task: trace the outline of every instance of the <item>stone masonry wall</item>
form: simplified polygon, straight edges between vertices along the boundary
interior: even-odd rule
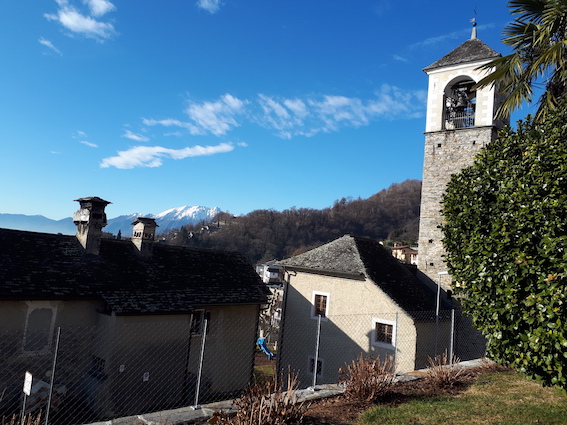
[[[438,226],[442,223],[443,217],[441,213],[441,199],[451,175],[472,164],[476,153],[483,147],[495,139],[497,132],[495,126],[486,126],[425,133],[424,166],[423,170],[419,238],[418,268],[435,282],[440,281],[443,289],[450,289],[451,279],[447,276],[437,274],[448,270],[444,261],[444,251],[442,243],[442,233]]]

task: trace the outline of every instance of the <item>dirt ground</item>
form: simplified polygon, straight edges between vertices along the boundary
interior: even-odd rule
[[[359,416],[375,404],[371,402],[361,402],[350,400],[342,394],[334,397],[321,399],[310,402],[303,418],[302,424],[307,425],[352,425]],[[454,395],[463,392],[475,381],[478,374],[487,371],[486,366],[475,369],[470,369],[456,385],[446,388],[440,388],[423,379],[407,382],[396,383],[386,397],[381,398],[380,403],[396,406],[417,397],[443,395]],[[264,353],[257,353],[255,365],[260,366],[275,364],[274,360],[269,361]]]
[[[358,402],[350,400],[343,395],[340,395],[335,397],[322,399],[314,401],[308,408],[304,416],[302,424],[306,425],[352,425],[361,414],[376,404],[369,402]],[[469,374],[457,385],[445,389],[441,389],[431,385],[424,379],[408,382],[396,383],[388,395],[380,400],[381,403],[394,406],[408,401],[414,398],[426,396],[445,395],[451,395],[458,394],[464,391],[475,381],[478,371],[471,370]]]

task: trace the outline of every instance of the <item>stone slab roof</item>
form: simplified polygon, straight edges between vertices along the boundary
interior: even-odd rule
[[[291,258],[280,261],[278,264],[284,265],[288,269],[323,274],[350,275],[354,278],[361,277],[368,279],[381,289],[398,305],[408,314],[426,311],[434,311],[436,307],[436,293],[416,278],[412,272],[395,258],[377,241],[366,238],[346,235],[327,244]],[[440,307],[446,309],[451,308],[444,304]]]
[[[474,38],[466,41],[462,44],[443,57],[427,67],[423,69],[425,72],[439,68],[462,64],[475,62],[488,59],[492,60],[502,56],[479,39]]]
[[[196,305],[253,304],[265,303],[267,299],[267,289],[252,267],[240,253],[171,246],[156,243],[151,258],[141,256],[131,242],[106,239],[101,240],[100,255],[86,254],[80,244],[74,236],[59,235],[0,229],[0,299],[51,300],[102,300],[108,309],[118,314],[170,314],[191,311]]]

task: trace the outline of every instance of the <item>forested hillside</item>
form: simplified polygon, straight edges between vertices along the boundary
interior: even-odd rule
[[[172,232],[165,238],[172,244],[241,251],[253,263],[274,259],[283,259],[321,245],[345,234],[368,237],[380,240],[416,244],[418,234],[421,182],[417,180],[407,180],[401,183],[395,184],[366,199],[349,199],[345,198],[335,201],[334,206],[320,210],[307,208],[292,208],[280,212],[272,210],[255,210],[244,216],[236,217],[226,213],[221,213],[210,223],[184,227],[178,231]]]

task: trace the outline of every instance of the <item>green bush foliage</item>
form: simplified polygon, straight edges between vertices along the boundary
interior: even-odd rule
[[[565,106],[541,123],[534,123],[530,117],[518,123],[516,130],[504,129],[498,138],[480,152],[473,165],[452,177],[443,200],[443,211],[446,221],[442,224],[448,269],[453,276],[456,295],[460,296],[465,311],[473,317],[475,326],[487,337],[489,354],[494,360],[511,366],[528,375],[542,380],[544,384],[567,388],[567,249],[567,113]]]

